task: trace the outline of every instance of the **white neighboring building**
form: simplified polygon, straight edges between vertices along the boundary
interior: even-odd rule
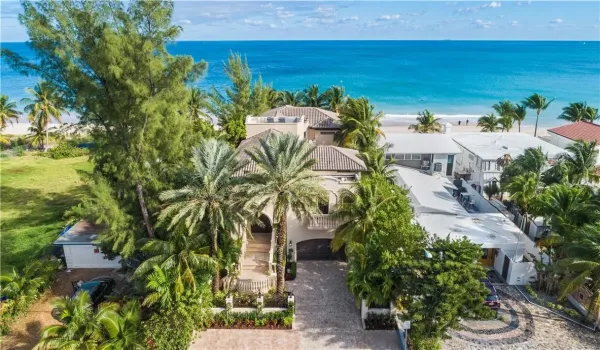
[[[471,184],[475,184],[480,192],[482,187],[494,181],[499,181],[503,168],[497,164],[497,160],[507,154],[509,154],[513,160],[523,154],[526,149],[541,147],[544,154],[546,154],[549,161],[555,160],[559,155],[565,153],[564,149],[544,141],[531,135],[523,133],[495,133],[479,132],[477,133],[460,133],[452,135],[453,140],[458,144],[462,152],[457,158],[456,163],[457,172]]]
[[[449,134],[422,134],[414,133],[410,134],[394,133],[387,133],[385,138],[379,141],[380,146],[388,145],[389,147],[386,152],[386,158],[389,160],[393,157],[398,165],[423,170],[430,174],[439,174],[450,177],[454,175],[455,167],[455,159],[462,151]]]
[[[482,248],[481,264],[495,270],[511,285],[520,285],[529,283],[536,275],[535,263],[526,260],[541,259],[539,248],[508,218],[491,205],[477,207],[478,212],[467,211],[456,199],[460,192],[445,176],[432,176],[418,170],[397,166],[396,171],[396,183],[409,191],[411,206],[415,214],[415,219],[429,234],[444,237],[449,236],[454,239],[465,237]],[[480,196],[472,202],[486,201],[477,192],[467,192],[469,196]]]
[[[81,220],[69,229],[56,240],[53,244],[54,245],[63,247],[66,264],[68,269],[77,268],[121,268],[121,259],[118,255],[114,260],[107,260],[95,242],[102,228],[87,221]]]
[[[561,148],[565,148],[578,140],[582,140],[587,142],[596,141],[597,143],[596,149],[600,150],[600,125],[594,123],[583,121],[569,124],[550,129],[548,131],[548,142]],[[600,166],[600,153],[599,155],[596,164]]]

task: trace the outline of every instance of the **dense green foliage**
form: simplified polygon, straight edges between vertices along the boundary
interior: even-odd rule
[[[143,333],[148,349],[155,350],[188,350],[192,337],[193,331],[203,329],[209,326],[212,318],[210,312],[206,307],[196,306],[192,306],[184,309],[180,308],[164,310],[153,314],[149,320],[143,322]]]
[[[362,152],[378,147],[378,140],[383,134],[381,127],[382,112],[375,113],[375,107],[364,96],[357,99],[349,98],[341,109],[340,116],[341,125],[339,131],[335,134],[335,139],[341,146],[356,149]]]
[[[70,142],[61,142],[55,147],[51,147],[45,155],[51,158],[56,159],[70,158],[83,156],[90,154],[88,149],[81,148],[74,145]]]
[[[577,102],[575,103],[571,103],[566,107],[563,108],[563,113],[557,118],[573,122],[584,121],[593,122],[599,118],[598,109],[588,106],[586,102]]]
[[[15,269],[10,273],[5,273],[0,276],[0,295],[8,299],[3,302],[0,329],[0,334],[4,334],[8,332],[8,326],[12,320],[28,309],[29,305],[35,301],[41,294],[45,290],[50,287],[56,271],[59,267],[60,261],[48,261],[36,260],[26,266],[19,272]]]
[[[292,306],[284,311],[280,311],[264,313],[256,311],[242,313],[225,311],[215,315],[212,324],[212,328],[277,328],[290,329],[292,325],[294,316],[294,307]]]
[[[9,96],[2,94],[0,97],[0,130],[5,129],[8,124],[12,124],[12,119],[18,121],[20,114],[17,109],[15,101],[9,101]]]
[[[490,113],[490,114],[480,117],[478,120],[477,126],[483,127],[482,128],[481,132],[494,132],[498,131],[499,127],[499,125],[498,125],[500,121],[494,114],[495,113]]]
[[[115,303],[101,303],[96,311],[92,305],[92,300],[87,292],[83,291],[77,294],[76,298],[64,297],[56,299],[53,303],[53,313],[62,324],[48,326],[41,332],[41,339],[35,348],[40,350],[63,349],[67,348],[86,349],[98,348],[114,350],[118,349],[129,350],[144,349],[141,333],[141,313],[140,304],[135,300],[127,302],[122,306]]]

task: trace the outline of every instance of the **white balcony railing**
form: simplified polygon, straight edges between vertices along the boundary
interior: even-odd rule
[[[334,219],[331,215],[327,214],[318,214],[312,216],[309,221],[308,226],[308,230],[321,230],[336,229],[339,224],[338,220]]]

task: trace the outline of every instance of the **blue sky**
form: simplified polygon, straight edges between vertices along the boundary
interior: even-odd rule
[[[343,40],[358,39],[439,40],[447,39],[468,40],[600,40],[600,1],[491,1],[483,2],[461,1],[352,1],[342,2],[312,1],[253,1],[241,2],[219,1],[175,1],[174,23],[181,25],[184,30],[179,40]],[[18,2],[1,0],[1,33],[0,38],[2,42],[27,40],[27,34],[16,18],[21,9]]]

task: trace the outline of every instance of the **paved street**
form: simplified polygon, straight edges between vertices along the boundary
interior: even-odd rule
[[[345,284],[346,264],[334,261],[303,261],[298,263],[296,281],[287,282],[287,289],[293,292],[297,300],[295,328],[289,331],[269,330],[209,330],[201,333],[201,338],[195,341],[190,349],[306,349],[397,349],[398,340],[394,331],[364,331],[361,326],[360,312]]]

